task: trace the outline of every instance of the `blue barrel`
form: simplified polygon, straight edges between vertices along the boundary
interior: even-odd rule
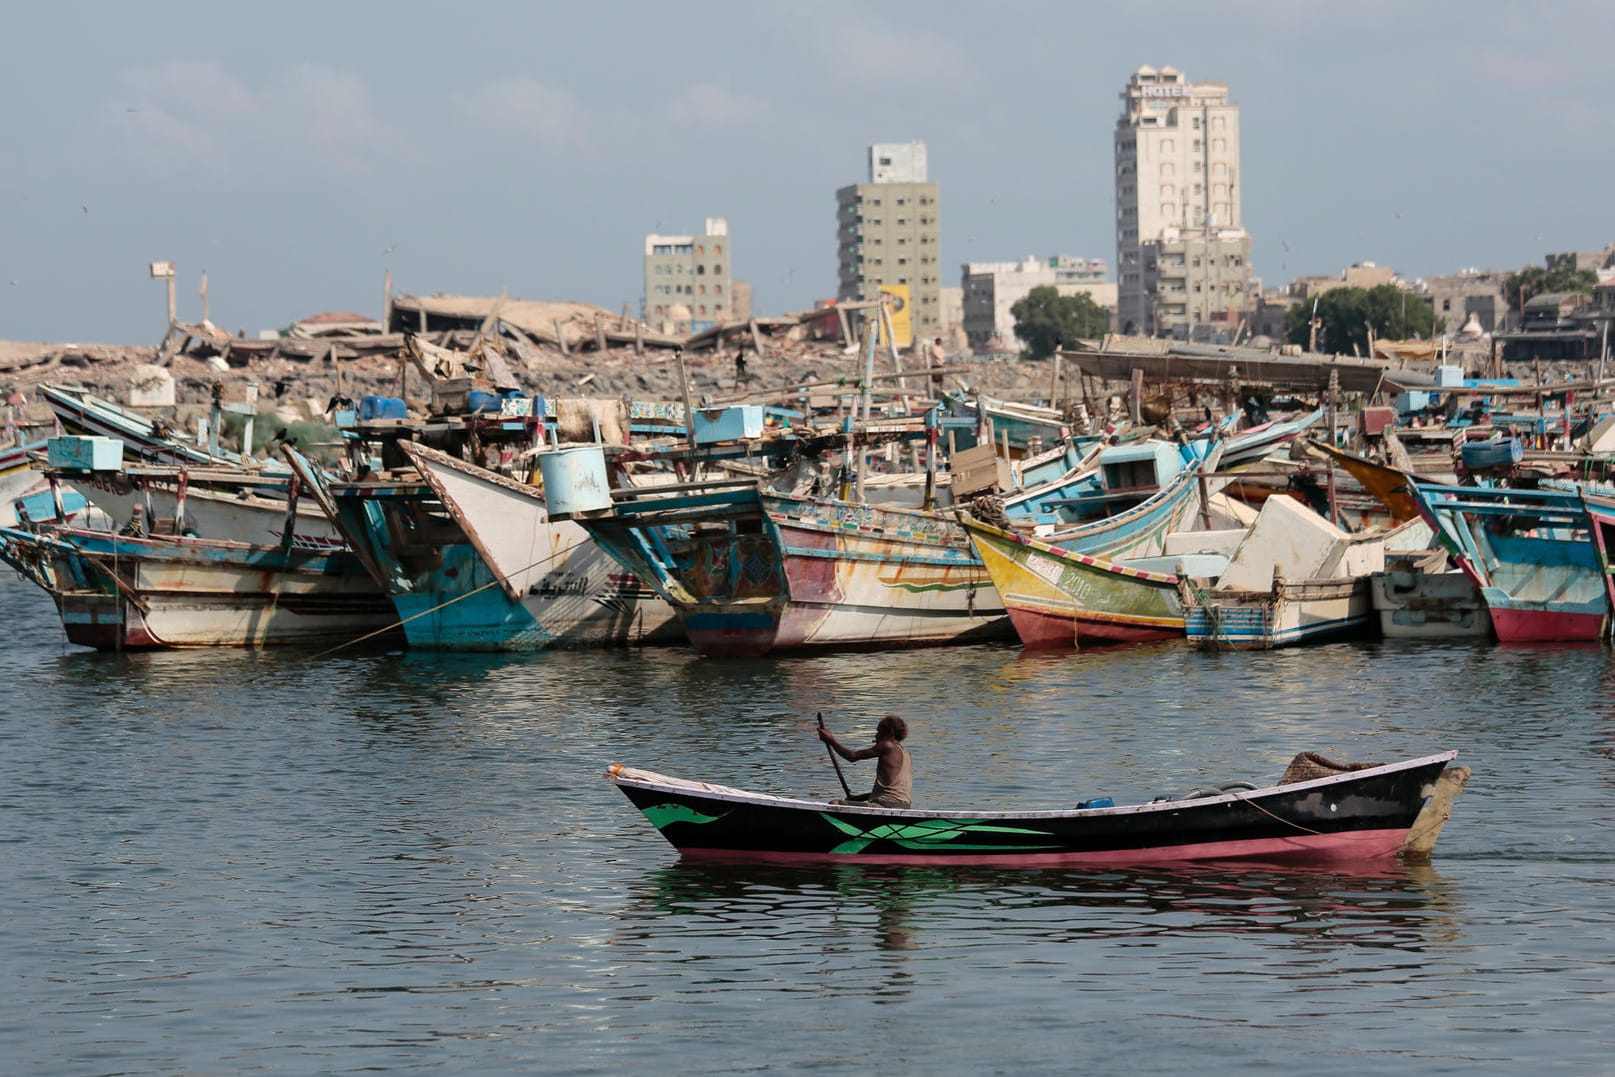
[[[1519,463],[1523,457],[1523,444],[1519,439],[1511,437],[1500,437],[1481,441],[1464,442],[1461,447],[1461,458],[1466,469],[1472,470],[1511,467]]]
[[[399,420],[407,418],[407,409],[404,401],[398,398],[378,396],[365,396],[361,398],[359,409],[359,422],[366,422],[376,420]]]
[[[551,517],[568,517],[576,514],[610,509],[612,504],[603,447],[598,445],[582,445],[540,453],[538,459],[548,509]]]

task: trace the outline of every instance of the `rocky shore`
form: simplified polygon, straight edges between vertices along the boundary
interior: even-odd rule
[[[159,362],[156,347],[106,344],[0,342],[0,389],[20,391],[27,400],[27,420],[48,423],[51,413],[31,389],[44,381],[80,385],[105,398],[126,404],[145,367],[160,364],[174,381],[175,416],[185,423],[208,408],[214,383],[222,383],[224,400],[239,401],[254,382],[265,408],[277,408],[286,422],[322,416],[332,396],[399,395],[402,360],[395,355],[364,355],[341,359],[254,358],[237,363],[180,352]],[[509,364],[525,390],[552,396],[678,400],[682,392],[675,353],[662,348],[637,355],[631,347],[565,354],[553,348],[525,348]],[[741,397],[785,401],[796,398],[798,386],[837,383],[854,388],[861,373],[862,359],[826,342],[792,342],[759,355],[746,351],[746,384],[737,387],[734,350],[683,353],[683,362],[694,399],[722,403]],[[1050,399],[1054,366],[1050,362],[965,358],[948,360],[945,384],[952,390],[966,384],[989,395],[1027,401]],[[413,410],[424,412],[430,395],[421,374],[411,368],[403,372],[403,394]],[[929,393],[929,377],[918,374],[904,380],[907,390],[919,397]],[[893,373],[892,360],[883,354],[876,362],[877,375]],[[919,358],[904,356],[905,369],[919,368]],[[1082,394],[1074,378],[1066,387],[1074,397]],[[894,379],[882,379],[881,386],[898,386]]]

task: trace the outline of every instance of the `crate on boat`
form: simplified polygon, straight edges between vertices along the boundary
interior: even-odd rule
[[[696,444],[710,444],[761,437],[764,427],[764,409],[758,405],[741,405],[711,409],[698,409],[693,412],[693,431]]]
[[[63,436],[47,439],[47,461],[52,468],[88,471],[119,471],[121,467],[124,442],[118,438],[95,436]]]

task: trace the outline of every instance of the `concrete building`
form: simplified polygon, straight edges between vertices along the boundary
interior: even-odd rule
[[[1432,304],[1436,316],[1441,320],[1440,329],[1445,334],[1456,334],[1473,315],[1486,333],[1494,333],[1504,328],[1508,313],[1503,285],[1506,274],[1466,267],[1453,275],[1426,277],[1423,281],[1423,294]]]
[[[1215,340],[1233,335],[1244,312],[1252,308],[1248,236],[1241,224],[1239,162],[1239,112],[1223,83],[1191,83],[1177,69],[1144,66],[1135,71],[1120,96],[1124,106],[1114,135],[1119,325],[1121,332]]]
[[[1563,267],[1578,270],[1596,271],[1615,265],[1615,244],[1611,244],[1601,251],[1578,251],[1546,254],[1544,261],[1545,268],[1550,271]]]
[[[966,263],[962,266],[962,325],[968,348],[975,354],[1017,353],[1025,347],[1015,333],[1014,304],[1038,286],[1053,286],[1062,295],[1085,294],[1115,319],[1116,283],[1106,280],[1105,263],[1097,259],[1090,260],[1058,255],[1044,260],[1031,256],[1018,262]]]
[[[939,291],[940,296],[942,335],[946,351],[950,354],[963,350],[968,346],[963,327],[963,288],[958,286],[942,286]]]
[[[937,184],[928,181],[925,144],[917,142],[904,144],[877,144],[869,147],[868,181],[837,190],[838,301],[876,299],[883,285],[906,290],[913,341],[926,340],[942,335],[941,270],[939,192]]]
[[[731,252],[726,218],[707,218],[703,235],[646,235],[644,246],[644,266],[645,284],[643,318],[651,326],[665,332],[686,333],[709,328],[718,323],[735,319],[731,280]]]

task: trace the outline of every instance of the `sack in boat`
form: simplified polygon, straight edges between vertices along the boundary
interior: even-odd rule
[[[1280,780],[1280,785],[1317,779],[1369,768],[1376,765],[1371,763],[1337,763],[1315,753],[1303,751],[1297,754],[1288,766]]]

